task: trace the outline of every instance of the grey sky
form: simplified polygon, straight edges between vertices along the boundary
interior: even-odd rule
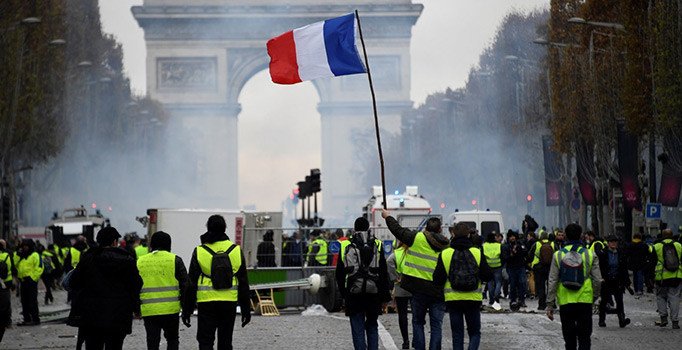
[[[242,105],[239,134],[240,156],[240,205],[256,204],[260,210],[278,210],[294,184],[305,176],[308,169],[320,166],[320,120],[315,107],[319,99],[311,83],[305,83],[292,87],[277,86],[271,83],[266,72],[261,72],[248,82],[238,99]],[[469,69],[477,63],[479,54],[491,41],[504,15],[513,9],[526,10],[549,6],[549,0],[412,0],[424,4],[425,8],[413,31],[412,48],[412,99],[417,104],[422,102],[428,94],[450,87],[460,87],[464,85]],[[99,0],[104,31],[112,34],[123,44],[125,68],[131,80],[133,89],[141,94],[145,92],[145,48],[143,32],[137,25],[130,11],[130,6],[142,4],[142,0]],[[275,165],[282,170],[276,174],[261,171],[260,165],[265,162]],[[291,141],[281,147],[282,139]],[[278,137],[274,137],[272,130],[276,130]]]

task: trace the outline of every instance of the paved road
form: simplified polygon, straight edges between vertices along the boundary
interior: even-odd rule
[[[338,313],[321,316],[301,316],[301,310],[284,310],[281,317],[268,317],[254,316],[251,324],[244,328],[236,327],[235,332],[235,349],[352,349],[349,323],[343,314]],[[632,319],[632,324],[625,329],[618,329],[616,315],[609,315],[606,328],[598,328],[594,318],[593,349],[677,349],[682,341],[682,332],[654,327],[653,323],[657,319],[653,296],[649,295],[637,300],[627,294],[625,298],[627,315]],[[558,349],[563,347],[558,316],[553,323],[542,314],[500,313],[484,313],[482,317],[483,324],[481,349]],[[13,327],[6,332],[0,349],[74,349],[76,329],[65,325],[48,321],[37,327]],[[380,316],[381,349],[395,349],[402,344],[396,313]],[[143,322],[136,319],[133,333],[126,338],[124,349],[146,349]],[[193,319],[193,327],[188,329],[181,325],[180,336],[182,349],[196,348],[196,319]],[[54,312],[66,308],[64,292],[57,292],[57,306],[41,307],[41,313]],[[449,319],[446,314],[444,322],[443,349],[451,348],[451,333],[449,329]],[[17,322],[21,320],[18,304],[15,298],[13,319]],[[532,300],[528,306],[534,306]]]

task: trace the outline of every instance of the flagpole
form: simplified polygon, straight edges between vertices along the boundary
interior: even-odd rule
[[[358,29],[363,51],[367,72],[372,99],[375,128],[380,164],[382,189],[383,203],[383,208],[387,209],[386,191],[385,174],[384,162],[380,134],[377,111],[377,107],[375,93],[372,80],[369,63],[366,50],[364,39],[362,32],[358,10],[355,10],[355,15],[358,25]]]

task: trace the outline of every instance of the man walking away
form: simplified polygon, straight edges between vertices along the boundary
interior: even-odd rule
[[[328,249],[327,243],[321,236],[321,231],[316,229],[311,232],[310,235],[311,244],[308,247],[308,266],[326,266],[328,261],[327,253]]]
[[[402,345],[402,349],[410,349],[408,325],[408,304],[412,298],[412,294],[401,287],[402,273],[406,251],[409,247],[400,241],[396,241],[397,246],[392,253],[387,259],[388,272],[390,280],[394,282],[393,296],[395,301],[399,320],[399,327],[403,341]]]
[[[525,261],[527,252],[525,244],[519,240],[518,233],[509,229],[507,236],[507,243],[503,247],[506,256],[508,257],[506,261],[506,267],[510,283],[510,308],[514,311],[527,307],[525,303],[526,283],[526,270]]]
[[[302,240],[300,231],[295,231],[292,235],[287,241],[284,245],[282,251],[282,266],[287,266],[302,267],[304,262],[303,258],[303,254],[305,246]]]
[[[379,342],[377,317],[382,313],[382,303],[390,301],[390,296],[386,261],[383,252],[381,242],[375,239],[369,231],[369,222],[361,217],[356,219],[354,226],[356,232],[342,260],[337,263],[335,275],[339,289],[344,297],[346,314],[350,319],[354,350],[378,350]]]
[[[666,327],[668,323],[668,315],[670,315],[673,329],[679,329],[679,316],[680,298],[682,287],[682,245],[678,242],[673,241],[672,229],[665,229],[662,233],[662,241],[654,244],[652,260],[656,260],[655,272],[657,307],[660,318],[660,322],[656,322],[656,326]]]
[[[22,311],[23,315],[23,322],[19,323],[18,326],[38,325],[40,324],[38,304],[38,281],[41,277],[43,272],[43,264],[39,254],[35,250],[35,245],[33,241],[29,239],[23,240],[19,249],[19,259],[17,265],[17,276],[20,282]]]
[[[546,315],[550,320],[554,320],[554,309],[559,305],[562,330],[566,350],[578,349],[583,350],[590,349],[591,345],[592,321],[592,306],[594,301],[598,299],[600,291],[602,277],[600,271],[598,258],[591,252],[580,244],[582,229],[578,224],[569,224],[565,230],[567,238],[566,246],[554,254],[549,275]]]
[[[53,250],[51,249],[52,245],[48,245],[48,249],[43,248],[39,251],[42,261],[44,269],[41,278],[45,286],[46,291],[44,301],[45,305],[48,305],[50,302],[54,303],[54,298],[52,292],[53,287],[54,289],[54,275],[59,268],[59,263],[57,258],[54,254]]]
[[[207,232],[199,238],[203,244],[195,248],[190,262],[188,290],[183,305],[182,321],[185,325],[190,326],[190,319],[196,304],[198,309],[198,316],[197,339],[200,350],[213,349],[217,331],[218,350],[232,350],[232,338],[237,306],[241,309],[242,328],[250,322],[251,316],[250,311],[249,288],[245,259],[239,246],[231,242],[226,234],[226,223],[223,217],[219,215],[212,215],[207,222]]]
[[[12,280],[12,256],[6,249],[6,241],[1,239],[0,240],[0,344],[4,335],[5,329],[11,325],[11,288],[13,287]]]
[[[533,272],[535,288],[538,301],[538,306],[537,310],[545,310],[546,306],[546,286],[553,255],[556,250],[555,247],[555,243],[549,241],[547,232],[543,232],[540,237],[540,238],[529,251],[529,259],[532,259],[531,267]]]
[[[267,230],[263,237],[263,241],[258,244],[257,251],[257,267],[276,267],[275,251],[275,247],[273,242],[274,230]]]
[[[468,237],[469,228],[466,224],[460,223],[452,227],[453,239],[449,247],[441,252],[433,276],[433,284],[444,287],[444,298],[449,314],[453,340],[453,349],[459,350],[464,348],[464,320],[466,320],[467,330],[469,337],[469,350],[475,350],[479,348],[481,336],[481,314],[480,310],[482,302],[482,282],[493,278],[493,272],[486,262],[486,255],[482,254],[481,250],[474,246]]]
[[[426,345],[424,330],[425,320],[427,311],[429,315],[431,332],[430,336],[429,349],[440,349],[442,340],[442,322],[445,311],[443,288],[433,283],[433,277],[439,253],[449,246],[449,240],[441,234],[441,219],[433,217],[428,219],[424,231],[416,232],[400,226],[396,219],[391,216],[388,210],[382,209],[382,216],[386,221],[386,225],[394,236],[399,240],[409,246],[404,260],[401,287],[413,294],[412,303],[413,347],[418,350],[424,350]]]
[[[601,262],[600,266],[601,270],[601,274],[604,280],[601,287],[601,301],[599,305],[599,327],[606,327],[605,318],[606,318],[607,304],[612,298],[615,300],[619,322],[619,326],[623,328],[630,323],[630,319],[625,317],[623,301],[624,290],[630,286],[629,274],[627,268],[627,259],[622,249],[618,249],[618,238],[614,235],[607,237],[607,248],[602,250],[596,254]]]
[[[158,231],[151,236],[150,246],[151,252],[140,257],[137,261],[137,266],[143,283],[140,295],[140,311],[143,319],[146,332],[147,350],[159,350],[161,331],[163,330],[168,350],[179,350],[179,315],[181,308],[181,301],[187,285],[187,272],[182,259],[171,252],[171,237],[163,231]]]
[[[499,299],[503,280],[502,273],[502,264],[503,264],[501,244],[497,241],[495,233],[489,233],[483,246],[483,251],[486,260],[493,273],[493,278],[487,283],[488,295],[488,303],[496,310],[501,310],[501,307],[499,303]]]
[[[136,264],[135,257],[118,247],[118,240],[121,236],[114,227],[105,227],[98,232],[96,240],[99,246],[95,248],[88,249],[82,256],[75,270],[72,274],[70,282],[74,297],[68,323],[79,327],[79,334],[84,337],[87,350],[116,349],[122,349],[125,337],[132,332],[132,319],[134,314],[139,314],[139,299],[142,282]]]
[[[646,243],[642,241],[642,233],[635,233],[633,236],[632,242],[628,245],[626,253],[628,269],[633,272],[633,284],[634,286],[635,298],[639,298],[643,295],[645,275],[652,265],[650,257],[653,250]]]

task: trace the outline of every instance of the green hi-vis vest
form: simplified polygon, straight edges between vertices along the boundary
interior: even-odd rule
[[[54,253],[52,251],[48,250],[44,250],[41,255],[42,258],[48,257],[50,261],[50,265],[53,270],[57,268],[56,267],[55,260],[59,261],[58,260]]]
[[[344,240],[340,241],[339,240],[340,245],[340,249],[339,256],[340,261],[343,261],[347,247],[351,244],[349,239]]]
[[[0,252],[0,264],[6,264],[7,268],[7,277],[2,281],[6,282],[10,282],[13,279],[11,267],[12,267],[12,260],[10,254],[6,252]]]
[[[327,242],[323,240],[324,239],[318,237],[318,238],[314,240],[308,248],[308,255],[309,257],[312,253],[313,246],[319,246],[319,249],[317,253],[314,258],[319,263],[324,266],[327,265]]]
[[[148,248],[141,245],[139,245],[133,250],[135,250],[136,258],[138,259],[145,255],[149,253]]]
[[[143,256],[137,260],[137,265],[143,284],[140,294],[141,308],[141,313],[142,317],[161,315],[177,314],[181,311],[180,300],[179,283],[175,276],[175,267],[176,255],[170,252],[157,250]]]
[[[468,292],[458,291],[452,289],[449,278],[446,278],[446,282],[444,286],[444,291],[445,301],[459,301],[463,300],[482,301],[482,285],[480,281],[476,290]],[[454,252],[454,249],[449,247],[441,252],[440,258],[445,268],[446,276],[449,276],[451,263]],[[473,255],[480,268],[481,261],[481,250],[475,247],[468,248]]]
[[[76,268],[80,260],[81,254],[81,253],[78,249],[71,247],[69,250],[71,257],[71,266],[74,268]]]
[[[487,242],[483,244],[483,251],[489,266],[492,268],[497,268],[502,266],[501,257],[501,244],[496,242],[492,243]]]
[[[56,244],[54,244],[53,251],[54,255],[57,259],[61,266],[62,265],[63,266],[65,257],[63,256],[64,254],[62,249]]]
[[[594,258],[594,254],[584,247],[580,247],[577,251],[582,257],[584,270],[584,282],[582,286],[579,290],[572,290],[564,287],[560,280],[558,281],[557,296],[557,304],[560,306],[568,304],[583,303],[593,304],[593,289],[590,274]],[[559,270],[560,268],[562,259],[564,254],[563,250],[569,251],[572,249],[572,245],[567,245],[561,250],[554,253],[554,260]]]
[[[197,302],[222,301],[237,301],[238,291],[238,281],[236,277],[237,272],[241,266],[241,250],[238,245],[230,252],[229,257],[232,266],[233,278],[232,288],[221,290],[214,289],[210,278],[211,274],[212,256],[207,250],[200,246],[195,249],[197,259],[201,269],[201,275],[199,279],[197,294]],[[204,244],[216,253],[226,252],[233,244],[230,240],[225,240]]]
[[[553,250],[557,250],[554,242],[550,242],[550,241],[546,239],[544,240],[540,240],[535,242],[534,256],[533,260],[531,264],[531,268],[540,263],[540,251],[543,244],[549,243]]]
[[[438,259],[439,252],[437,252],[430,246],[424,233],[422,232],[418,232],[411,247],[405,252],[406,256],[402,265],[402,274],[425,280],[433,281],[433,275]]]
[[[401,247],[394,250],[396,267],[396,272],[399,274],[403,274],[403,266],[405,261],[406,253],[406,249],[405,247]]]
[[[600,246],[601,249],[604,249],[604,244],[603,242],[599,240],[594,240],[590,245],[589,250],[593,253],[595,252],[596,246]]]
[[[678,257],[678,261],[682,262],[682,246],[679,242],[675,242],[671,239],[666,239],[661,242],[655,244],[654,247],[655,253],[656,251],[657,261],[655,271],[655,280],[659,281],[676,278],[682,278],[682,264],[679,269],[675,272],[669,271],[663,267],[664,260],[663,251],[663,247],[665,244],[673,242],[675,248],[677,252]]]
[[[34,252],[26,258],[20,258],[16,264],[17,268],[17,276],[20,281],[26,277],[30,277],[34,282],[38,282],[44,270],[41,256],[36,252]]]

